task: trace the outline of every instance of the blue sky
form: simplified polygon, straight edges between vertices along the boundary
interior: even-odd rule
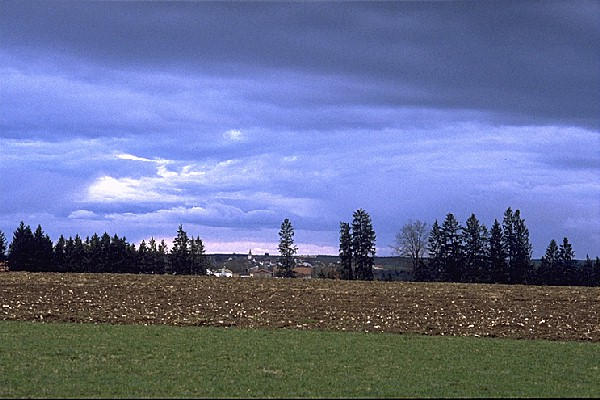
[[[463,224],[472,211],[487,227],[509,207],[520,210],[530,231],[535,257],[541,256],[550,240],[568,236],[578,257],[600,255],[600,2],[576,1],[384,2],[262,2],[250,3],[170,2],[66,2],[0,1],[0,229],[10,238],[19,221],[42,226],[55,240],[59,234],[118,233],[135,242],[150,237],[172,239],[180,222],[189,234],[200,235],[210,252],[275,252],[281,220],[289,217],[296,230],[295,238],[301,254],[337,254],[339,221],[351,221],[353,211],[363,207],[371,215],[377,235],[378,255],[388,255],[396,232],[412,218],[430,223],[452,211]]]

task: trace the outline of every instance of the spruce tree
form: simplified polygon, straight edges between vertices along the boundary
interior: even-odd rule
[[[66,272],[65,255],[65,238],[61,234],[53,250],[53,271],[60,272]]]
[[[341,279],[347,280],[351,280],[354,278],[352,268],[352,239],[350,231],[350,227],[349,223],[340,222],[340,242],[339,246],[340,268],[340,275]]]
[[[32,271],[42,272],[51,270],[53,246],[50,238],[44,232],[40,224],[38,225],[36,231],[34,232],[33,247],[33,260]]]
[[[84,272],[85,252],[83,242],[77,233],[73,241],[73,250],[71,254],[69,272]]]
[[[464,245],[464,280],[468,282],[482,282],[487,281],[487,277],[488,273],[486,269],[489,250],[488,247],[488,233],[486,227],[480,224],[474,213],[466,220],[466,225],[462,230],[462,241]]]
[[[85,271],[94,273],[103,272],[101,268],[102,266],[102,246],[100,237],[95,233],[94,233],[90,240],[86,238],[85,245]]]
[[[129,253],[128,246],[125,238],[119,238],[117,234],[114,234],[111,239],[109,248],[108,257],[108,268],[110,272],[116,273],[120,273],[127,272],[128,265]]]
[[[559,254],[558,261],[564,274],[561,284],[566,285],[574,285],[578,283],[576,278],[577,272],[574,259],[575,255],[571,245],[568,241],[567,237],[564,237],[562,243],[559,247]]]
[[[3,232],[1,230],[0,232],[0,263],[5,262],[7,259],[6,250],[7,252],[7,243],[6,238]]]
[[[297,248],[294,244],[294,230],[292,224],[287,217],[282,223],[279,233],[280,238],[278,248],[280,255],[277,275],[284,277],[294,277],[294,271],[295,263],[294,256],[297,252]]]
[[[202,240],[201,240],[199,236],[195,239],[193,237],[190,241],[191,247],[190,246],[191,269],[191,273],[195,275],[205,275],[208,267],[209,266],[208,259],[205,253],[205,248]]]
[[[516,210],[513,217],[513,229],[515,237],[516,248],[513,263],[510,270],[511,272],[511,283],[522,284],[526,283],[532,272],[532,268],[533,266],[531,261],[532,249],[529,239],[529,232],[524,219],[520,217],[520,210]]]
[[[429,258],[427,265],[427,270],[415,271],[415,275],[414,279],[418,281],[437,281],[443,279],[444,264],[443,245],[443,239],[441,229],[436,219],[432,227],[428,239],[428,245],[427,247]]]
[[[593,286],[600,286],[600,258],[597,256],[595,259],[594,265],[593,282]]]
[[[157,255],[156,273],[164,274],[170,271],[169,258],[168,254],[169,250],[163,238],[158,246]]]
[[[516,241],[514,231],[514,218],[513,213],[511,207],[508,207],[504,214],[503,223],[502,222],[503,229],[503,233],[502,237],[504,250],[507,257],[509,277],[508,276],[508,281],[510,281],[510,274],[513,264],[513,259],[515,258],[516,250]]]
[[[26,226],[22,220],[19,226],[13,234],[13,239],[9,247],[8,261],[10,270],[17,271],[31,271],[33,267],[34,263],[33,251],[34,247],[34,237],[29,225]]]
[[[107,272],[112,272],[111,255],[111,239],[110,235],[106,232],[104,232],[100,239],[100,256],[98,270],[100,272],[109,273]]]
[[[152,255],[149,249],[146,245],[145,240],[142,240],[138,248],[137,255],[137,268],[139,273],[147,274],[151,273],[152,269]]]
[[[555,285],[563,281],[564,275],[559,263],[559,249],[556,241],[552,238],[541,261],[541,265],[538,271],[538,281],[537,283],[549,285]]]
[[[186,232],[183,230],[182,225],[179,225],[176,236],[173,241],[173,247],[170,254],[170,273],[177,274],[188,274],[191,272],[190,263],[189,239]]]
[[[581,284],[585,286],[593,286],[594,282],[594,269],[593,262],[590,258],[588,254],[584,263],[582,269],[581,280]]]
[[[508,272],[506,260],[506,253],[505,251],[502,229],[499,222],[495,219],[490,231],[489,244],[489,257],[488,261],[489,269],[489,278],[488,282],[493,283],[508,283]]]
[[[361,280],[374,280],[373,271],[375,252],[376,251],[375,244],[376,236],[372,226],[371,219],[368,213],[362,209],[358,209],[353,213],[352,232],[352,249],[354,264],[354,271],[356,279]]]
[[[503,244],[508,258],[509,280],[510,284],[520,284],[525,283],[531,271],[532,266],[531,261],[531,253],[532,249],[529,240],[529,232],[525,225],[525,221],[520,216],[520,210],[516,210],[514,214],[509,206],[504,214],[503,227]]]
[[[452,282],[461,282],[465,280],[463,262],[463,248],[461,234],[460,235],[461,228],[458,222],[452,213],[448,213],[441,228],[442,244],[442,250],[444,274],[445,279]]]
[[[74,263],[72,262],[74,251],[74,241],[72,237],[71,236],[65,241],[64,250],[64,259],[63,272],[76,272],[72,269]]]

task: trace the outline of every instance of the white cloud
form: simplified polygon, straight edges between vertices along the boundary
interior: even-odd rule
[[[101,176],[89,186],[86,200],[92,202],[172,202],[185,200],[182,197],[175,194],[168,193],[159,186],[160,181],[150,178],[132,179],[134,178],[115,178],[108,176]]]
[[[227,140],[235,142],[239,142],[245,140],[245,136],[242,131],[234,129],[227,131],[223,133],[223,137]]]
[[[80,209],[82,210],[76,210],[70,213],[68,217],[70,219],[90,219],[98,217],[98,215],[92,211],[88,210]]]
[[[150,159],[136,156],[131,154],[123,153],[119,153],[121,154],[117,154],[114,156],[118,159],[127,160],[137,161],[150,162],[155,162],[155,160]]]

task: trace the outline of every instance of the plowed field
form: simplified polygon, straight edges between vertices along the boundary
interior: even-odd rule
[[[0,274],[0,320],[21,320],[132,324],[156,324],[311,329],[346,331],[378,331],[422,334],[600,341],[600,288],[519,286],[435,283],[369,282],[322,280],[230,278],[110,274],[62,274],[9,272]]]

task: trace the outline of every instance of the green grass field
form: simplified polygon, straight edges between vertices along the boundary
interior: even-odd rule
[[[49,324],[0,321],[0,397],[466,397],[514,396],[539,397],[600,397],[600,343],[536,341],[365,333],[344,333],[286,330],[259,330],[133,325]]]

